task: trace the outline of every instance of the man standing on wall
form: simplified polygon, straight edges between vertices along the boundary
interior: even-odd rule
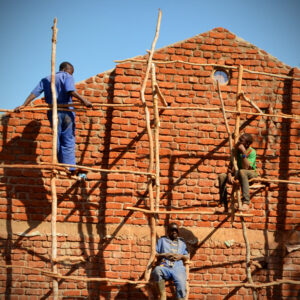
[[[155,268],[152,273],[152,278],[154,282],[156,289],[160,296],[160,300],[166,300],[165,280],[171,280],[175,283],[177,299],[184,299],[186,295],[186,281],[187,277],[184,262],[189,259],[187,248],[184,240],[178,236],[179,232],[178,227],[176,223],[172,223],[168,225],[167,235],[160,238],[157,243],[156,248],[156,257],[159,264]]]
[[[250,202],[249,183],[249,179],[257,177],[256,166],[256,151],[250,146],[253,142],[253,138],[250,134],[244,133],[246,134],[241,135],[236,145],[237,155],[237,160],[238,170],[235,170],[231,161],[228,169],[227,174],[220,174],[218,177],[219,184],[220,202],[221,205],[224,204],[224,211],[221,206],[221,208],[217,208],[216,212],[227,212],[228,210],[227,190],[226,183],[233,184],[235,179],[238,179],[241,185],[242,189],[242,204],[241,211],[248,211]]]
[[[58,110],[58,130],[57,151],[58,161],[61,163],[76,165],[75,154],[75,113],[71,111],[62,111]],[[72,64],[68,62],[64,62],[60,64],[59,71],[55,75],[55,83],[57,98],[57,104],[72,104],[72,97],[79,99],[86,107],[92,107],[92,104],[76,92],[74,79],[72,75],[74,71],[74,68]],[[30,94],[25,101],[24,104],[16,108],[15,111],[19,112],[21,108],[28,105],[33,100],[44,92],[45,100],[48,104],[52,104],[51,79],[51,74],[50,76],[43,78]],[[51,110],[46,113],[52,127],[52,112]],[[73,172],[77,169],[71,167],[69,171]]]

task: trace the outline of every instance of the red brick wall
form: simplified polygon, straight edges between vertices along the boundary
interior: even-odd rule
[[[58,182],[58,222],[67,229],[59,238],[58,255],[89,256],[90,262],[72,265],[59,264],[58,269],[61,274],[132,279],[141,279],[150,253],[149,221],[143,213],[125,211],[126,206],[149,204],[146,188],[147,177],[139,175],[89,172],[87,183],[82,184],[63,179]],[[118,64],[114,70],[91,77],[77,85],[79,92],[94,103],[114,103],[137,104],[133,107],[107,107],[100,110],[89,110],[76,113],[76,151],[78,164],[105,168],[147,171],[149,148],[143,109],[140,105],[140,89],[147,65],[140,62]],[[230,157],[226,129],[221,111],[182,110],[160,109],[161,207],[182,207],[212,211],[217,204],[218,198],[217,175],[225,171]],[[51,240],[49,232],[33,237],[18,236],[14,230],[15,224],[24,224],[24,231],[34,231],[51,220],[51,196],[49,175],[47,171],[1,168],[0,205],[0,219],[4,227],[1,243],[2,263],[45,268],[50,268],[49,259]],[[270,257],[261,270],[253,267],[253,280],[263,282],[284,278],[291,279],[299,278],[299,252],[286,253],[286,233],[296,228],[300,217],[300,193],[297,184],[271,185],[271,191],[253,190],[251,217],[246,219],[253,256]],[[158,223],[160,230],[171,220],[177,221],[182,227],[181,233],[189,244],[192,258],[191,283],[219,284],[245,281],[245,245],[236,232],[242,233],[239,217],[232,223],[223,215],[186,215],[160,216]],[[241,64],[247,69],[264,72],[300,77],[300,71],[289,67],[268,54],[224,29],[219,28],[156,51],[154,59],[237,66]],[[261,176],[297,180],[299,172],[299,120],[241,115],[241,131],[253,134],[255,141],[253,146],[257,151],[258,170]],[[51,129],[43,111],[4,115],[1,121],[1,162],[6,163],[51,162]],[[217,91],[211,76],[214,67],[175,63],[157,64],[157,83],[170,106],[221,107]],[[263,110],[270,113],[300,114],[300,82],[243,72],[242,91]],[[18,299],[50,296],[51,279],[22,268],[4,271],[0,278],[0,295],[9,294]],[[146,299],[144,291],[128,285],[87,284],[62,281],[59,285],[59,294],[69,300],[80,296],[92,299],[119,299]],[[190,299],[250,299],[251,290],[222,288],[191,288]],[[259,291],[266,299],[297,298],[300,293],[296,286],[284,285]],[[238,71],[233,68],[229,85],[221,87],[226,109],[235,109]],[[223,243],[228,237],[218,235],[221,229],[236,240],[230,248]],[[146,91],[147,103],[151,105],[151,83],[149,79]],[[232,132],[235,125],[235,114],[227,113]],[[242,100],[243,110],[253,111],[249,104]],[[274,235],[271,243],[267,237]]]

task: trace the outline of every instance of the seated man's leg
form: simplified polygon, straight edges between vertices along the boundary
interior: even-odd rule
[[[229,210],[228,209],[227,191],[226,182],[227,184],[227,174],[221,174],[218,176],[219,188],[220,200],[220,204],[223,205],[224,203],[225,211]]]
[[[161,266],[158,266],[152,271],[151,278],[154,280],[156,289],[157,289],[159,294],[160,294],[160,298],[161,300],[165,300],[166,298],[165,284],[165,280],[169,280],[172,277],[170,272],[170,268],[165,267]]]
[[[250,179],[257,177],[257,175],[255,171],[254,170],[250,170],[240,169],[238,175],[239,179],[242,189],[242,203],[245,204],[249,205],[250,203],[249,182],[249,178]]]
[[[186,295],[186,283],[187,277],[185,267],[179,267],[177,268],[173,268],[172,271],[172,278],[174,282],[176,289],[176,293],[177,299],[184,299]]]

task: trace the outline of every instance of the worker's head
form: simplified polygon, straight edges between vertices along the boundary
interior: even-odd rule
[[[178,236],[179,231],[178,226],[177,224],[173,222],[174,223],[170,223],[168,226],[168,235],[171,240],[175,240]]]
[[[252,135],[248,133],[245,133],[239,137],[238,144],[242,144],[247,148],[253,143],[253,139]]]
[[[63,71],[69,73],[71,75],[73,74],[74,70],[74,68],[72,64],[68,62],[62,62],[59,67],[59,71]]]

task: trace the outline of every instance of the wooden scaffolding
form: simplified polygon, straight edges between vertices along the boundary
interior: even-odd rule
[[[266,116],[272,118],[300,119],[299,115],[275,114],[264,114],[254,102],[246,97],[242,89],[242,81],[244,72],[292,80],[300,80],[294,77],[249,70],[239,66],[234,66],[211,64],[200,64],[181,61],[165,61],[153,60],[153,56],[160,29],[161,17],[161,11],[159,10],[155,36],[147,59],[130,59],[116,62],[137,61],[147,65],[146,71],[140,92],[141,106],[144,110],[149,146],[149,164],[146,172],[127,170],[116,170],[96,168],[84,166],[62,164],[57,162],[57,107],[61,110],[70,110],[68,105],[57,105],[55,85],[55,62],[57,31],[57,21],[55,17],[53,28],[51,67],[51,87],[53,98],[52,107],[48,105],[41,105],[23,108],[23,111],[52,110],[53,123],[52,156],[52,164],[45,163],[30,165],[12,164],[6,165],[2,164],[0,168],[23,168],[46,169],[51,171],[51,184],[52,204],[51,227],[52,242],[51,253],[52,271],[24,266],[22,268],[39,272],[53,279],[53,298],[58,300],[58,279],[63,279],[68,281],[99,282],[109,282],[119,284],[131,284],[148,289],[148,297],[152,300],[149,285],[150,276],[156,253],[156,232],[157,220],[161,214],[215,214],[211,212],[176,210],[160,210],[160,156],[159,131],[160,125],[159,110],[171,110],[182,109],[212,111],[222,111],[229,141],[230,152],[234,160],[234,145],[239,138],[240,118],[241,114],[260,116]],[[57,263],[66,260],[73,260],[69,257],[57,257],[57,234],[56,229],[57,205],[56,181],[60,173],[70,167],[74,167],[93,172],[118,173],[147,175],[147,188],[149,196],[149,209],[137,207],[126,207],[131,211],[137,211],[145,213],[149,218],[151,237],[151,253],[145,271],[143,280],[133,280],[102,278],[90,278],[75,276],[63,276],[57,272]],[[168,64],[177,62],[204,67],[211,66],[238,70],[238,85],[236,97],[236,110],[226,110],[222,95],[222,88],[218,81],[216,88],[221,104],[220,108],[190,107],[170,107],[164,97],[156,80],[156,64]],[[251,276],[251,252],[250,245],[247,235],[247,226],[244,218],[253,215],[237,212],[234,204],[236,200],[240,206],[240,190],[237,184],[232,188],[231,218],[240,217],[246,249],[246,283],[228,284],[201,284],[193,283],[187,284],[187,291],[191,287],[221,287],[225,286],[230,288],[241,287],[252,289],[253,298],[257,299],[257,289],[288,283],[293,284],[300,284],[300,281],[290,280],[278,280],[273,282],[261,283],[254,283]],[[153,100],[153,106],[148,107],[145,97],[145,90],[151,72],[151,76]],[[300,182],[287,180],[260,178],[256,178],[255,182],[268,183],[281,183],[300,184]],[[229,127],[226,113],[236,113],[236,121],[233,141]],[[257,112],[242,111],[241,99],[246,100]],[[130,104],[95,104],[94,109],[100,109],[105,106],[122,107],[134,106]],[[154,117],[154,128],[152,128],[149,108],[153,109]],[[7,265],[0,265],[1,268],[12,268],[21,266]],[[79,257],[76,261],[83,261],[83,257]],[[159,105],[159,99],[163,103],[163,107]],[[78,109],[78,105],[71,104],[76,108],[72,110]],[[189,262],[186,266],[189,275]],[[11,112],[11,110],[0,110],[6,112]],[[72,179],[78,179],[74,175]]]

